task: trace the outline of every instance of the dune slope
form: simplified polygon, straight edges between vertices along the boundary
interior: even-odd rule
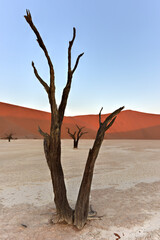
[[[50,122],[50,113],[42,111],[27,108],[5,103],[0,102],[0,138],[5,138],[6,134],[13,133],[14,138],[42,138],[38,132],[38,126],[40,126],[43,131],[49,132]],[[144,113],[130,110],[126,110],[120,113],[111,129],[109,129],[105,136],[106,139],[160,139],[160,114],[154,114]],[[80,126],[84,126],[88,134],[83,135],[83,138],[90,139],[95,138],[99,122],[98,115],[86,115],[69,117],[65,117],[63,122],[62,129],[62,138],[65,139],[70,138],[67,132],[67,127],[69,127],[71,132],[76,130],[75,123]],[[102,117],[102,121],[109,115],[105,113]]]

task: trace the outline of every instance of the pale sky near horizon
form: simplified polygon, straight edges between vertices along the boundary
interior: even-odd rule
[[[50,109],[47,96],[43,88],[34,75],[31,63],[32,59],[40,75],[49,84],[49,71],[46,59],[41,49],[37,43],[36,38],[23,16],[28,8],[31,12],[33,21],[40,33],[48,50],[50,56],[53,62],[55,73],[57,105],[61,98],[61,94],[67,78],[67,55],[68,43],[72,38],[72,28],[76,27],[77,32],[75,41],[72,50],[72,65],[73,67],[78,54],[84,52],[74,76],[71,90],[66,110],[65,115],[97,114],[103,105],[103,113],[113,112],[115,109],[125,105],[125,109],[130,109],[143,112],[160,114],[160,0],[78,0],[44,0],[22,0],[0,0],[0,10],[1,8],[0,20],[0,101],[4,102],[46,111],[50,111]]]

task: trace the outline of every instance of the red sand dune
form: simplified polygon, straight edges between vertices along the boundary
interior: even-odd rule
[[[49,133],[50,119],[50,113],[42,111],[26,108],[0,102],[0,138],[4,138],[6,134],[13,133],[15,138],[42,138],[38,132],[38,126],[40,126],[42,130]],[[128,110],[125,110],[119,114],[113,126],[107,132],[105,136],[106,139],[160,139],[160,114],[151,114]],[[65,117],[63,122],[62,129],[62,138],[70,138],[67,132],[67,127],[69,127],[71,132],[76,130],[75,124],[78,124],[80,126],[85,126],[84,130],[89,133],[83,136],[83,138],[90,139],[95,138],[99,123],[98,114],[96,115],[88,115],[69,117]],[[102,120],[105,119],[108,114],[102,115]]]

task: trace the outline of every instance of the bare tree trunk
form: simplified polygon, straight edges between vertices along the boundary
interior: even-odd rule
[[[59,128],[55,129],[52,136],[51,136],[46,133],[44,133],[39,127],[39,131],[42,136],[43,134],[44,140],[44,149],[45,155],[50,172],[52,181],[54,196],[54,200],[56,207],[58,217],[57,221],[60,222],[64,221],[68,223],[68,224],[72,224],[73,222],[73,211],[69,205],[67,198],[67,193],[65,184],[64,179],[64,175],[61,163],[61,144],[60,133]]]
[[[11,134],[6,134],[6,137],[4,138],[8,139],[8,142],[12,141],[10,140],[13,139],[13,133],[9,133]]]
[[[50,144],[50,149],[48,161],[51,162],[51,170],[50,168],[52,181],[53,186],[54,196],[55,196],[54,199],[58,215],[59,215],[59,220],[57,221],[65,221],[70,224],[74,223],[73,222],[73,211],[69,205],[67,198],[66,188],[65,186],[63,170],[61,164],[61,149],[60,136],[58,136],[58,139],[51,139]]]
[[[75,140],[74,138],[74,143],[73,148],[78,148],[78,144],[79,140]]]
[[[99,127],[95,141],[93,145],[92,149],[90,149],[84,172],[83,177],[80,188],[76,204],[74,216],[74,224],[77,228],[82,229],[85,224],[87,220],[88,213],[89,207],[89,199],[93,174],[95,162],[97,158],[100,148],[104,138],[105,132],[111,127],[114,122],[116,118],[116,115],[119,114],[124,107],[118,109],[108,116],[102,124],[101,119],[101,114],[102,108],[99,114]]]

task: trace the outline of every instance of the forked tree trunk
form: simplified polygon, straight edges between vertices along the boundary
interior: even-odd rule
[[[96,138],[93,145],[92,149],[89,150],[89,152],[84,172],[83,177],[80,188],[76,204],[74,216],[74,225],[76,225],[79,229],[83,228],[87,220],[88,213],[89,209],[89,199],[93,174],[95,163],[96,160],[101,146],[104,138],[105,133],[113,124],[115,120],[117,115],[121,112],[124,107],[118,109],[108,116],[102,124],[101,119],[101,114],[102,108],[99,114],[99,128],[97,132]]]
[[[84,172],[83,177],[78,196],[75,208],[74,210],[70,207],[67,199],[67,193],[65,184],[64,179],[64,175],[61,163],[61,128],[64,116],[64,114],[71,86],[72,80],[73,75],[78,65],[80,57],[84,54],[83,53],[78,56],[75,64],[72,70],[71,67],[71,51],[73,43],[75,39],[77,29],[73,28],[73,39],[69,42],[68,53],[68,73],[67,82],[65,87],[63,91],[62,98],[60,103],[59,108],[57,108],[55,96],[55,81],[53,64],[52,63],[47,50],[39,33],[32,21],[31,13],[27,9],[27,14],[28,15],[24,16],[26,20],[35,34],[40,47],[41,47],[46,57],[49,66],[50,72],[50,85],[47,84],[40,76],[37,71],[33,62],[32,61],[32,65],[35,75],[46,91],[48,95],[49,101],[51,108],[51,121],[50,134],[44,133],[39,127],[39,132],[44,138],[44,151],[48,166],[50,170],[54,194],[54,199],[56,207],[58,217],[57,221],[59,222],[64,221],[69,224],[74,224],[78,229],[82,229],[87,220],[89,205],[89,197],[90,193],[93,174],[95,162],[97,157],[106,131],[111,127],[115,120],[116,116],[120,113],[123,108],[124,107],[120,108],[108,116],[102,124],[101,119],[101,114],[102,108],[99,114],[99,124],[100,124],[94,144],[92,149],[90,149]],[[78,144],[78,140],[75,144]]]

